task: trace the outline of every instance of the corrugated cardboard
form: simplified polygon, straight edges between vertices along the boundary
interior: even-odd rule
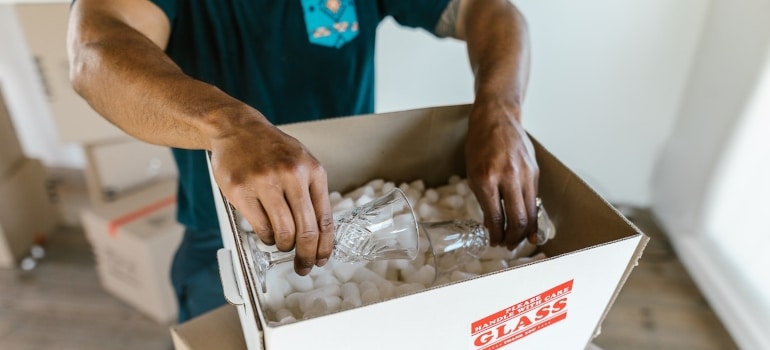
[[[10,113],[8,109],[1,88],[0,91],[0,181],[11,175],[9,173],[23,161],[24,155],[11,119]]]
[[[92,203],[96,206],[114,201],[124,196],[140,191],[154,183],[176,179],[178,172],[171,151],[168,147],[154,145],[131,138],[123,138],[82,145],[86,158],[86,175],[88,192]]]
[[[27,4],[15,4],[15,10],[25,36],[26,41],[46,92],[56,126],[62,141],[81,142],[92,142],[124,136],[125,133],[98,115],[73,89],[69,80],[69,67],[66,48],[66,36],[70,2],[57,2],[53,3]]]
[[[225,294],[236,305],[245,341],[249,349],[283,350],[344,348],[355,349],[484,349],[507,348],[538,349],[584,349],[589,345],[621,287],[643,250],[648,238],[598,195],[540,144],[535,142],[540,171],[539,194],[557,229],[557,237],[542,247],[548,259],[394,299],[320,317],[275,327],[267,326],[259,301],[258,291],[237,235],[231,229],[236,226],[229,208],[218,194],[218,212],[223,233],[225,259],[220,264],[223,280],[234,279],[234,285],[224,284]],[[464,175],[463,143],[467,129],[468,106],[450,106],[288,125],[281,128],[305,144],[324,166],[328,175],[330,190],[345,192],[376,178],[398,182],[423,179],[427,186],[443,185],[452,174]],[[174,329],[175,337],[192,349],[199,349],[192,334],[183,325]],[[542,302],[532,309],[517,309],[518,303],[539,298]]]
[[[102,206],[85,209],[80,213],[87,237],[93,248],[100,282],[108,292],[129,304],[159,323],[168,324],[176,320],[177,306],[170,280],[170,268],[172,259],[182,237],[184,228],[176,220],[176,181],[166,181]]]
[[[242,334],[237,311],[235,307],[231,305],[225,305],[189,321],[181,325],[177,325],[171,328],[172,338],[175,350],[215,349],[228,350],[237,350],[246,349],[246,345]]]
[[[44,238],[59,225],[59,217],[55,206],[52,202],[47,189],[47,178],[45,170],[40,161],[35,159],[23,159],[21,165],[15,169],[10,176],[0,181],[0,268],[13,268],[23,258],[29,255],[30,249],[37,238]]]

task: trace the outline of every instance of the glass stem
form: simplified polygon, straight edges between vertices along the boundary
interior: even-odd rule
[[[274,265],[293,261],[295,257],[295,251],[293,250],[288,252],[277,251],[271,252],[267,252],[269,264],[270,267],[274,266]]]

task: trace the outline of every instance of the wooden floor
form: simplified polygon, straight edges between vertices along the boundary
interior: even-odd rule
[[[103,291],[99,285],[90,248],[81,229],[73,224],[54,233],[47,244],[47,255],[33,271],[0,270],[0,350],[73,349],[138,349],[147,350],[172,348],[167,325],[159,325]],[[678,260],[666,238],[647,210],[630,211],[629,218],[652,238],[639,265],[633,272],[604,322],[601,335],[594,342],[604,350],[667,349],[729,350],[737,348]],[[60,187],[62,212],[67,222],[76,223],[77,209],[87,201],[81,187],[69,185]]]

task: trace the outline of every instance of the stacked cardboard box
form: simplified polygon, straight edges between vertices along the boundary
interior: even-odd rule
[[[11,170],[17,167],[24,160],[24,155],[19,141],[3,96],[2,89],[0,89],[0,179],[10,176]]]
[[[70,3],[14,4],[15,11],[40,78],[44,85],[55,126],[61,140],[82,145],[86,159],[86,184],[91,206],[81,212],[81,219],[97,260],[97,268],[101,282],[105,289],[118,298],[125,301],[159,322],[166,323],[176,319],[176,305],[170,284],[169,265],[182,234],[182,227],[175,221],[175,204],[168,199],[175,194],[177,172],[169,148],[148,144],[131,138],[98,114],[74,91],[69,81],[66,36]],[[153,210],[145,210],[159,202],[167,204]],[[0,171],[5,163],[12,161],[0,158]],[[0,143],[4,148],[0,156],[6,156],[3,136]]]
[[[46,172],[41,162],[35,159],[24,158],[18,167],[11,169],[11,175],[0,180],[0,268],[14,268],[20,260],[29,255],[31,247],[36,243],[41,243],[59,225],[58,213],[48,193]]]
[[[127,137],[113,139],[84,144],[83,147],[86,158],[86,176],[89,198],[94,206],[98,206],[115,201],[130,194],[143,191],[149,186],[158,183],[176,179],[178,175],[172,154],[169,148],[150,144]]]
[[[139,191],[125,196],[115,201],[83,210],[81,217],[87,237],[93,248],[100,282],[108,292],[129,304],[159,323],[167,324],[176,320],[177,306],[170,280],[170,268],[173,255],[182,237],[184,229],[176,220],[176,182],[172,180],[156,183]]]
[[[0,268],[14,268],[20,260],[29,254],[31,248],[35,242],[43,240],[58,224],[58,213],[52,202],[47,189],[48,183],[47,175],[42,164],[37,160],[25,157],[11,121],[8,110],[5,105],[1,90],[0,93]]]

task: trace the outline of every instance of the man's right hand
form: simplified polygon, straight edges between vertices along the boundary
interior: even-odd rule
[[[331,255],[333,244],[333,221],[329,198],[326,173],[321,165],[300,142],[267,122],[256,122],[211,140],[212,166],[215,179],[228,199],[248,221],[255,232],[264,243],[270,245],[275,244],[280,251],[296,249],[295,270],[299,275],[307,275],[314,266],[323,266]]]
[[[187,76],[163,51],[168,41],[171,25],[163,11],[150,1],[122,0],[78,0],[72,4],[68,34],[68,45],[72,86],[98,113],[130,135],[149,143],[189,149],[207,149],[211,151],[214,177],[227,198],[242,213],[265,243],[275,243],[281,251],[296,249],[295,270],[305,276],[314,265],[323,266],[331,254],[333,242],[333,221],[328,197],[326,173],[319,163],[300,142],[277,129],[258,112],[215,87]]]

